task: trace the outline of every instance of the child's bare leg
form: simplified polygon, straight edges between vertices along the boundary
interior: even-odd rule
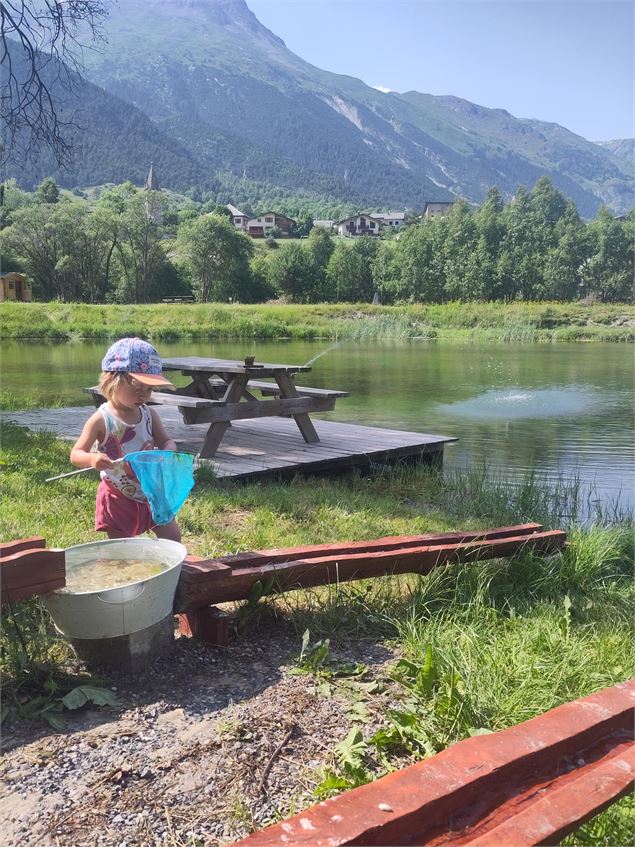
[[[170,522],[170,523],[153,527],[153,531],[158,538],[181,542],[181,532],[178,523],[174,520]]]

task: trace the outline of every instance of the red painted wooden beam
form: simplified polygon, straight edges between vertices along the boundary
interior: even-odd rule
[[[482,531],[437,533],[411,536],[390,536],[372,540],[334,543],[246,552],[220,557],[216,559],[235,568],[240,567],[257,566],[268,563],[286,562],[300,559],[304,561],[322,556],[338,556],[356,553],[388,551],[430,545],[458,543],[530,535],[542,531],[542,525],[535,523],[496,528]]]
[[[6,543],[0,545],[0,605],[23,600],[36,595],[46,594],[66,585],[65,568],[65,554],[63,550],[45,550],[45,540],[39,536]]]
[[[525,548],[542,553],[551,553],[563,548],[566,540],[565,532],[556,530],[509,537],[480,538],[463,543],[458,542],[444,543],[437,541],[420,546],[392,547],[371,552],[366,549],[368,542],[361,542],[361,552],[312,556],[305,559],[278,562],[275,556],[273,562],[267,562],[267,551],[263,551],[263,564],[246,566],[242,560],[236,568],[230,566],[230,556],[220,560],[188,560],[183,568],[177,591],[174,610],[181,612],[217,603],[247,599],[255,583],[274,580],[275,590],[282,591],[401,573],[427,573],[436,567],[451,562],[475,562],[485,559],[513,556]]]
[[[635,746],[632,741],[635,713],[635,679],[556,708],[540,716],[501,732],[467,739],[426,760],[320,804],[236,843],[248,847],[338,847],[342,845],[468,845],[472,847],[528,847],[541,844],[554,844],[631,789],[635,781]]]

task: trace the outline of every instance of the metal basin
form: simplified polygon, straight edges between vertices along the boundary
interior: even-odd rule
[[[58,629],[69,638],[82,639],[109,638],[132,634],[160,622],[172,611],[174,596],[183,560],[188,552],[181,543],[162,539],[138,538],[126,538],[78,545],[65,549],[67,574],[75,566],[98,559],[145,559],[159,561],[168,566],[165,570],[144,580],[105,590],[71,593],[57,590],[43,599]]]

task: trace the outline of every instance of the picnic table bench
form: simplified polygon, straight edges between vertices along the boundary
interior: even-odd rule
[[[306,443],[318,442],[319,438],[308,414],[334,410],[336,399],[349,395],[346,391],[295,386],[295,373],[309,371],[311,367],[270,364],[256,364],[253,357],[247,357],[244,361],[187,357],[162,360],[164,371],[177,370],[191,379],[189,384],[174,391],[157,390],[153,392],[150,404],[177,406],[186,424],[210,423],[209,428],[200,452],[202,458],[212,458],[232,421],[270,416],[293,417]],[[96,406],[105,401],[97,385],[83,390],[90,393]],[[270,377],[273,381],[262,380],[257,377]]]

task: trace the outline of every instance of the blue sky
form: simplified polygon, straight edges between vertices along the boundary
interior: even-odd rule
[[[593,141],[635,136],[633,99],[634,95],[635,3],[631,0],[245,0],[262,23],[282,38],[291,50],[313,64],[330,71],[356,76],[369,84],[399,91],[414,90],[434,94],[452,94],[485,106],[504,108],[516,116],[556,122]]]

